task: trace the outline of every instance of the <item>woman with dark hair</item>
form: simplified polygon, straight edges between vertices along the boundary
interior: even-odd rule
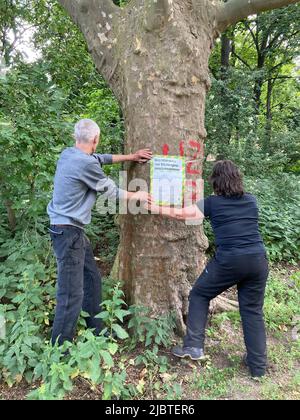
[[[176,346],[171,353],[180,358],[188,357],[195,361],[204,358],[204,349],[205,331],[210,301],[231,287],[237,284],[239,304],[247,353],[244,357],[244,361],[249,368],[252,377],[260,377],[265,375],[267,359],[266,354],[266,336],[263,311],[265,288],[268,275],[268,265],[265,248],[258,227],[258,209],[256,199],[253,195],[245,193],[241,175],[235,164],[227,159],[215,163],[210,180],[215,193],[196,205],[179,209],[168,207],[161,207],[153,205],[149,208],[152,213],[156,213],[180,220],[193,220],[209,218],[215,235],[216,247],[216,254],[209,262],[192,289],[189,299],[189,309],[186,334],[183,346]]]

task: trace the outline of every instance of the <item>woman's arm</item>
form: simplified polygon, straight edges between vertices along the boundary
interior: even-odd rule
[[[157,214],[168,217],[173,219],[185,221],[190,220],[201,220],[205,219],[203,214],[200,210],[197,205],[194,205],[180,209],[171,207],[164,206],[160,206],[152,204],[152,205],[146,207],[151,213],[152,214]]]

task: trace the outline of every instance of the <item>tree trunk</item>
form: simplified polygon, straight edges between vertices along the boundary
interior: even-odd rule
[[[264,147],[265,151],[268,151],[269,145],[271,140],[272,132],[272,102],[273,84],[273,80],[270,78],[267,83],[267,91],[266,112],[266,117],[265,142]]]
[[[222,73],[226,73],[230,65],[231,42],[231,41],[229,37],[228,37],[226,33],[223,33],[221,39],[221,69]]]
[[[144,147],[150,147],[154,154],[162,154],[163,145],[168,144],[170,155],[179,155],[180,147],[184,144],[185,158],[192,161],[195,150],[188,147],[191,140],[203,144],[206,136],[204,125],[205,97],[210,84],[208,69],[208,61],[213,41],[213,30],[209,28],[207,11],[201,10],[202,25],[187,27],[181,25],[184,19],[193,22],[192,10],[184,10],[179,5],[174,11],[174,24],[165,28],[163,39],[160,32],[148,32],[138,27],[133,50],[123,66],[124,82],[123,90],[128,94],[123,104],[126,128],[126,153]],[[125,291],[128,303],[151,307],[155,315],[172,310],[176,313],[178,330],[182,333],[184,329],[184,319],[187,313],[190,288],[203,269],[206,261],[205,254],[207,243],[202,227],[188,227],[182,222],[170,221],[157,216],[130,215],[121,217],[121,234],[119,278],[125,282]],[[137,179],[146,180],[149,186],[149,165],[128,165],[128,180]],[[201,171],[201,161],[193,165],[193,171]]]
[[[224,32],[221,36],[221,77],[225,79],[227,75],[227,71],[230,65],[230,56],[232,49],[232,43],[229,37],[227,32]],[[227,0],[225,0],[225,3],[227,3]]]
[[[258,52],[257,65],[257,69],[258,75],[257,75],[254,87],[254,95],[256,111],[257,115],[259,115],[260,111],[261,99],[262,91],[263,83],[264,85],[265,76],[263,73],[264,69],[266,56],[265,53],[266,52],[262,53],[259,51]]]
[[[230,57],[232,49],[232,42],[228,35],[229,30],[222,34],[221,39],[221,69],[220,76],[224,83],[223,88],[222,86],[220,101],[225,110],[228,105],[229,100],[228,95],[228,87],[226,81],[228,78],[228,72],[230,65]],[[224,125],[223,135],[224,139],[224,149],[223,146],[220,150],[220,155],[224,155],[223,154],[227,147],[230,143],[232,132],[232,126],[231,121],[226,121]],[[231,33],[232,37],[233,35],[232,31]]]

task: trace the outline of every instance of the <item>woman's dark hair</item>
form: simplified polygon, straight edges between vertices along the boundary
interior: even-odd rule
[[[232,161],[228,160],[222,160],[217,162],[216,162],[213,168],[212,174],[209,179],[210,182],[216,195],[222,195],[228,197],[239,197],[243,196],[245,192],[244,190],[242,176],[238,168]]]

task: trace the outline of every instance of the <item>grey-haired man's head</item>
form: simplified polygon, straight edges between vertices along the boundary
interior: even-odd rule
[[[99,142],[100,134],[100,129],[98,125],[94,121],[90,119],[82,119],[75,124],[74,137],[76,141],[77,146],[80,146],[80,148],[91,148],[91,152],[94,153],[96,149]]]

